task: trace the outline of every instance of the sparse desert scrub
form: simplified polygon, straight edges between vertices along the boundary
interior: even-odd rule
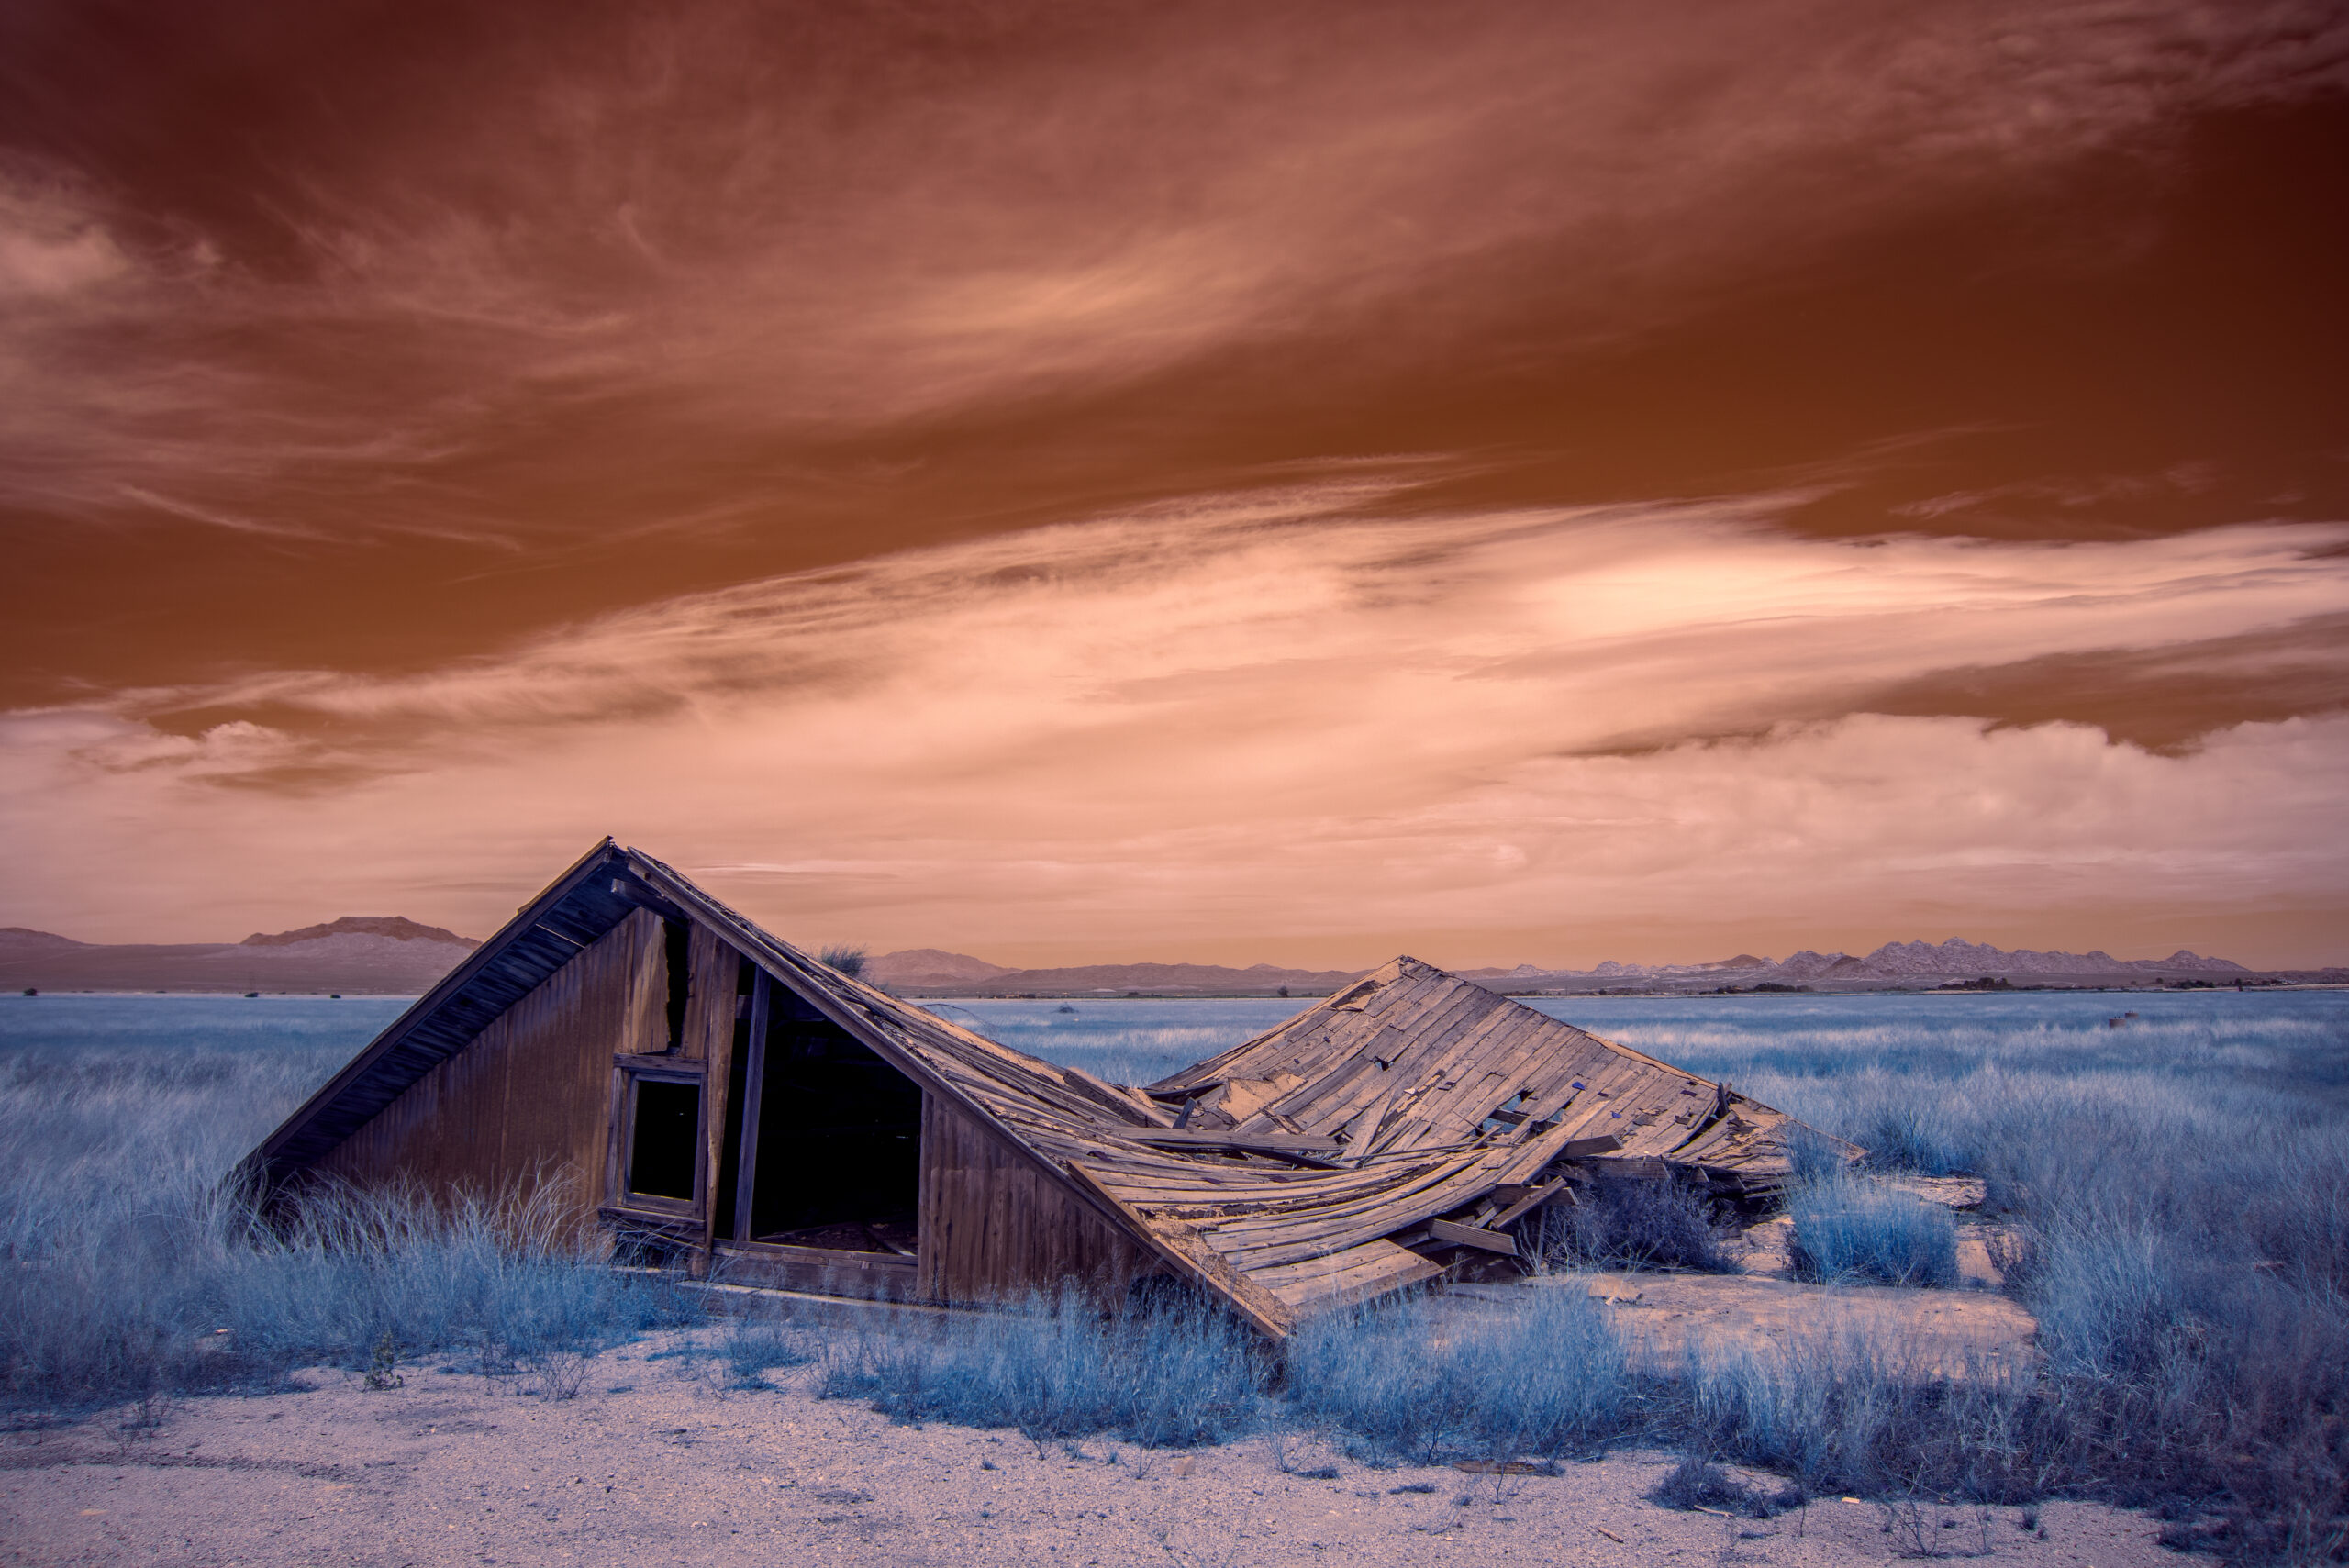
[[[1954,1222],[1947,1207],[1838,1172],[1818,1175],[1801,1184],[1788,1195],[1789,1255],[1797,1278],[1819,1283],[1850,1279],[1899,1285],[1945,1287],[1955,1284],[1959,1275]]]
[[[1670,1444],[1842,1491],[2009,1502],[2073,1495],[2154,1507],[2174,1517],[2176,1537],[2247,1561],[2343,1559],[2349,1483],[2349,995],[2132,997],[2141,1022],[2109,1030],[2112,998],[2001,996],[1556,1003],[1550,1009],[1738,1086],[1870,1149],[1872,1165],[1986,1176],[2010,1290],[2040,1320],[2041,1370],[1942,1378],[1887,1346],[1782,1347],[1772,1356],[1712,1353],[1672,1378],[1624,1377],[1557,1287],[1531,1293],[1522,1318],[1430,1348],[1398,1307],[1340,1316],[1309,1328],[1280,1383],[1227,1324],[1034,1312],[985,1320],[959,1340],[826,1333],[721,1355],[738,1383],[810,1352],[835,1394],[898,1401],[910,1418],[996,1422],[1176,1443],[1211,1441],[1268,1420],[1320,1427],[1365,1453],[1573,1452],[1623,1440]],[[189,1028],[139,1033],[113,1003],[45,998],[0,1022],[0,1363],[9,1401],[44,1407],[263,1382],[308,1359],[365,1370],[387,1327],[402,1357],[438,1349],[490,1370],[526,1360],[522,1348],[620,1337],[676,1309],[662,1284],[555,1246],[536,1247],[526,1201],[460,1214],[356,1205],[263,1245],[216,1178],[390,1015],[342,1002],[335,1034],[270,1026],[306,1016],[282,1002],[178,1002]],[[1274,1020],[1240,1003],[1216,1037],[1212,1004],[1136,1004],[1145,1038],[1122,1042],[1118,1003],[1097,1003],[1019,1039],[1039,1052],[1152,1077]],[[73,1029],[28,1037],[27,1019],[77,1017]]]
[[[1140,1301],[1127,1310],[1106,1316],[1082,1296],[1071,1293],[1055,1301],[1037,1299],[996,1312],[957,1317],[928,1331],[902,1329],[836,1336],[825,1348],[818,1389],[826,1396],[863,1399],[896,1419],[1016,1428],[1035,1441],[1109,1433],[1149,1447],[1185,1447],[1218,1441],[1255,1425],[1270,1365],[1240,1323],[1186,1296],[1170,1295]]]
[[[1779,1344],[1726,1343],[1693,1350],[1679,1375],[1653,1385],[1656,1429],[1699,1456],[1728,1460],[1789,1476],[1809,1492],[1944,1497],[1979,1503],[2025,1501],[2059,1485],[2033,1443],[2033,1423],[2044,1418],[2041,1388],[2031,1373],[1988,1361],[1955,1369],[1920,1364],[1902,1344],[1829,1330]]]
[[[1731,1227],[1700,1187],[1680,1180],[1598,1181],[1577,1187],[1573,1203],[1553,1202],[1539,1212],[1533,1244],[1543,1258],[1569,1267],[1731,1273],[1738,1267],[1727,1246]]]
[[[1625,1352],[1598,1304],[1579,1289],[1552,1288],[1533,1292],[1520,1309],[1436,1321],[1423,1301],[1407,1297],[1308,1320],[1287,1357],[1289,1414],[1325,1429],[1358,1453],[1419,1462],[1460,1458],[1504,1460],[1530,1454],[1549,1460],[1596,1450],[1623,1435],[1636,1392]]]
[[[650,1324],[675,1319],[683,1303],[662,1281],[612,1272],[599,1252],[565,1240],[552,1189],[490,1195],[437,1207],[413,1194],[320,1194],[289,1227],[264,1226],[222,1176],[238,1158],[372,1031],[385,1006],[332,1013],[328,1003],[247,1005],[241,998],[182,1005],[217,1031],[192,1041],[130,1029],[87,1032],[87,1015],[124,1011],[109,1001],[61,1003],[72,1029],[50,1039],[12,1040],[0,1058],[0,1394],[17,1407],[65,1407],[166,1394],[267,1385],[293,1367],[321,1362],[372,1369],[388,1333],[395,1358],[455,1350],[477,1367],[558,1395],[582,1354]]]

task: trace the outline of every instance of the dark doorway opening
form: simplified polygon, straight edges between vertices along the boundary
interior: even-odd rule
[[[770,992],[764,1054],[758,1072],[757,1106],[730,1130],[729,1152],[750,1141],[749,1158],[730,1158],[725,1198],[738,1206],[737,1232],[744,1239],[767,1243],[911,1257],[917,1249],[922,1093],[916,1084],[787,990],[777,984]],[[740,1208],[740,1182],[746,1174],[751,1190],[747,1211]],[[751,1073],[737,1079],[736,1094],[748,1098]]]
[[[636,1195],[691,1202],[697,1196],[696,1180],[700,1136],[701,1088],[696,1084],[640,1077],[634,1082],[628,1188]]]

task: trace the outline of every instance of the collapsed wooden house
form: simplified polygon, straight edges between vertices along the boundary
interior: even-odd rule
[[[762,930],[656,860],[606,840],[575,864],[391,1026],[246,1158],[243,1174],[274,1203],[296,1203],[317,1184],[491,1190],[536,1178],[564,1182],[572,1222],[722,1280],[834,1294],[945,1303],[996,1301],[1077,1285],[1112,1302],[1142,1280],[1167,1276],[1211,1293],[1267,1335],[1285,1336],[1303,1316],[1516,1255],[1524,1221],[1586,1179],[1684,1177],[1729,1195],[1766,1193],[1787,1175],[1790,1119],[1740,1095],[1404,957],[1272,1030],[1146,1089],[1125,1087],[1016,1051],[846,976]]]

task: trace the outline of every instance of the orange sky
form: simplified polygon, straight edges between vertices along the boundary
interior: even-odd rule
[[[661,855],[793,939],[948,947],[1012,962],[1152,958],[1370,964],[1399,950],[1451,964],[1687,959],[1941,936],[2151,954],[2183,945],[2265,964],[2349,957],[2349,21],[2331,4],[1619,5],[309,6],[30,0],[0,15],[0,496],[11,614],[0,619],[0,920],[98,940],[227,939],[348,913],[398,913],[479,933],[605,831]]]

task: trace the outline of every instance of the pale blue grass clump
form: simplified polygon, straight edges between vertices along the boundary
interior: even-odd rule
[[[899,1421],[1015,1428],[1034,1440],[1080,1438],[1106,1432],[1148,1447],[1187,1447],[1220,1441],[1256,1422],[1267,1370],[1244,1328],[1203,1302],[1166,1297],[1106,1315],[1074,1290],[1054,1301],[1034,1298],[1016,1308],[956,1318],[929,1331],[883,1332],[834,1341],[826,1349],[817,1388],[824,1397],[862,1399]]]
[[[1659,1418],[1690,1451],[1791,1475],[1811,1493],[1921,1485],[1986,1502],[2028,1498],[2037,1485],[2022,1429],[2035,1418],[2036,1389],[2022,1367],[1975,1358],[1958,1366],[1919,1365],[1902,1347],[1866,1334],[1826,1329],[1787,1342],[1691,1346],[1680,1374],[1658,1392]]]
[[[1538,1256],[1571,1267],[1724,1273],[1737,1272],[1738,1264],[1726,1245],[1730,1231],[1705,1190],[1680,1181],[1599,1181],[1578,1189],[1575,1203],[1547,1205],[1524,1229]]]
[[[2321,1560],[2349,1539],[2349,994],[1555,999],[1542,1009],[1707,1074],[1866,1148],[1873,1167],[1981,1174],[2008,1291],[2038,1320],[2038,1370],[1920,1367],[1891,1348],[1772,1347],[1772,1354],[1704,1359],[1669,1378],[1629,1371],[1598,1308],[1562,1284],[1529,1290],[1523,1312],[1413,1320],[1414,1307],[1389,1303],[1308,1323],[1280,1382],[1239,1329],[1197,1308],[1032,1310],[919,1334],[743,1346],[739,1380],[814,1351],[824,1385],[906,1416],[1173,1443],[1218,1440],[1267,1421],[1319,1425],[1366,1456],[1570,1453],[1632,1439],[1779,1469],[1820,1487],[2019,1501],[2059,1492],[2166,1509],[2177,1540],[2243,1560]],[[217,1178],[398,1006],[233,999],[0,999],[0,1398],[45,1409],[167,1390],[259,1385],[309,1359],[361,1367],[387,1331],[404,1355],[439,1347],[487,1372],[522,1365],[560,1391],[560,1368],[678,1309],[661,1281],[615,1273],[536,1216],[529,1192],[437,1207],[349,1195],[286,1231],[262,1229]],[[1126,1081],[1148,1081],[1241,1040],[1307,1002],[969,1003],[986,1033]],[[1840,1162],[1814,1150],[1804,1174],[1831,1177]]]
[[[1288,1359],[1290,1401],[1297,1418],[1329,1429],[1358,1453],[1423,1463],[1458,1457],[1506,1459],[1531,1454],[1551,1459],[1594,1450],[1619,1433],[1635,1389],[1625,1351],[1609,1327],[1604,1309],[1566,1275],[1513,1309],[1477,1316],[1437,1314],[1419,1299],[1377,1302],[1308,1320],[1298,1331]]]
[[[234,1163],[404,1004],[290,999],[67,996],[0,1000],[0,1401],[63,1407],[156,1393],[265,1385],[300,1364],[368,1365],[388,1333],[395,1355],[457,1351],[482,1371],[548,1373],[648,1323],[675,1319],[679,1305],[665,1284],[611,1271],[602,1250],[563,1226],[557,1189],[516,1190],[435,1205],[415,1193],[314,1193],[289,1225],[265,1225],[224,1178]]]
[[[1817,1282],[1850,1280],[1917,1286],[1950,1286],[1958,1281],[1955,1224],[1947,1207],[1849,1177],[1829,1176],[1805,1183],[1790,1193],[1787,1207],[1791,1219],[1790,1255],[1798,1278]]]
[[[0,1273],[0,1394],[19,1404],[72,1407],[164,1391],[222,1390],[272,1385],[294,1368],[321,1363],[362,1368],[385,1346],[401,1358],[455,1351],[468,1369],[493,1375],[531,1373],[541,1381],[640,1329],[685,1321],[694,1310],[665,1280],[613,1271],[605,1249],[566,1227],[553,1187],[432,1205],[417,1195],[315,1194],[284,1229],[265,1225],[233,1194],[184,1174],[79,1204],[47,1203],[12,1215],[13,1267]]]

